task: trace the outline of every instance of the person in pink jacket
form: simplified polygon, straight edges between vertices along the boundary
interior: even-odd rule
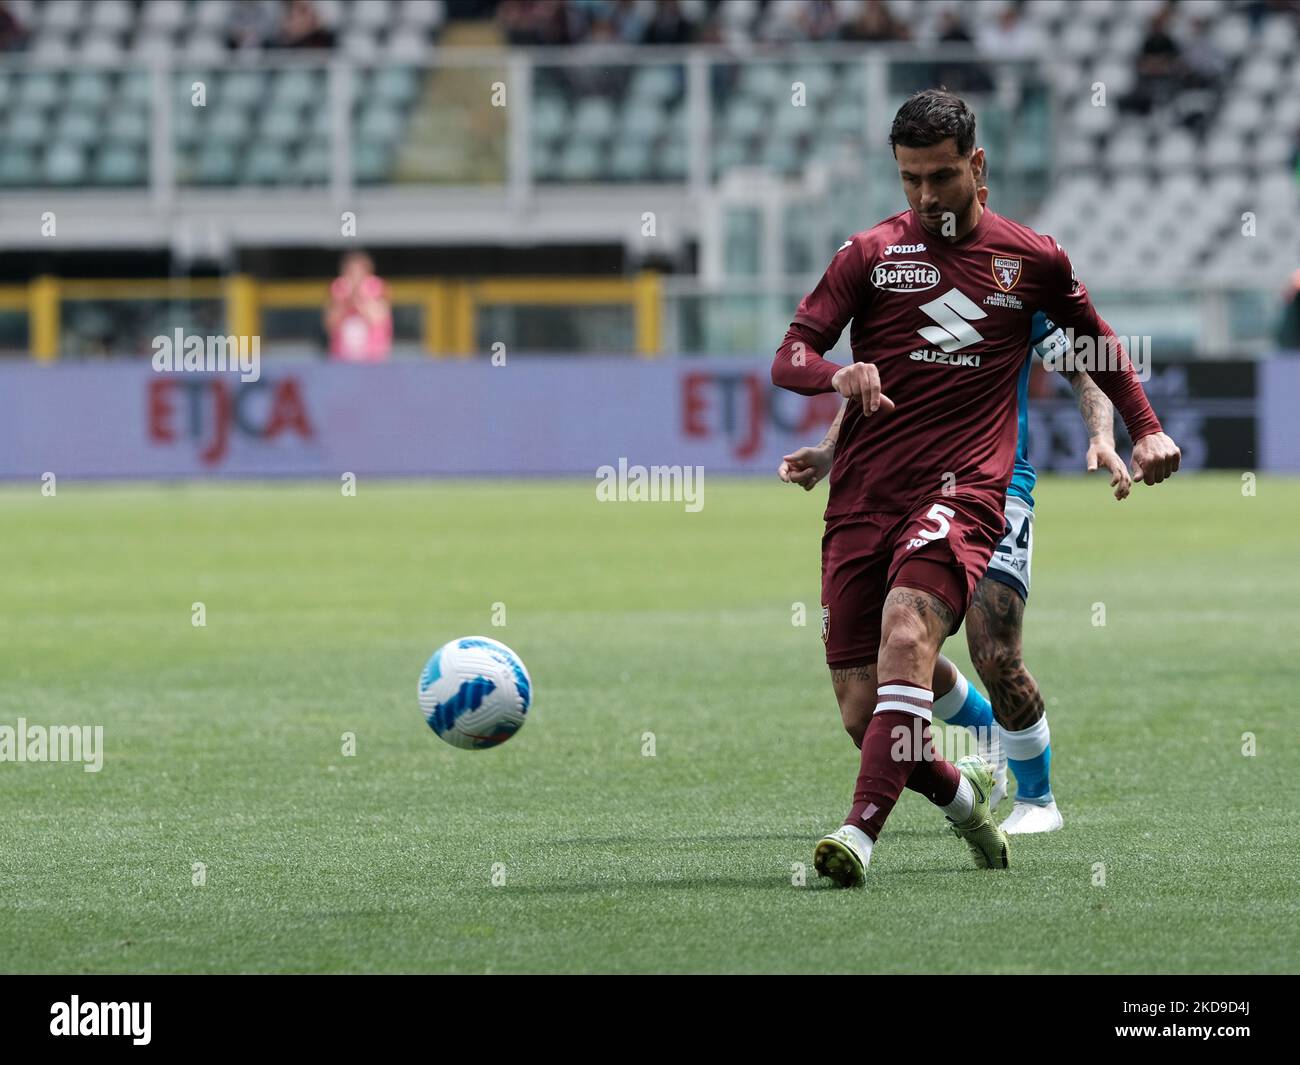
[[[331,284],[329,305],[324,315],[331,359],[340,361],[373,362],[386,360],[392,352],[392,314],[385,284],[375,273],[372,259],[363,251],[352,251],[343,256],[340,276]]]

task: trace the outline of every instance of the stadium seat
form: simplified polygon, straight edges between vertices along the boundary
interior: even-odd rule
[[[0,151],[0,186],[11,187],[35,186],[41,179],[41,172],[34,153],[27,148],[6,144],[3,151]]]
[[[177,30],[187,22],[186,4],[181,0],[150,0],[143,6],[143,26],[153,29]]]
[[[149,116],[144,112],[130,107],[130,109],[114,109],[108,113],[104,133],[107,140],[112,144],[139,146],[147,142],[150,135]]]
[[[94,143],[101,133],[100,123],[89,112],[67,110],[62,113],[55,124],[52,136],[59,141],[85,148]]]
[[[420,90],[420,73],[416,67],[385,67],[377,72],[370,86],[370,92],[376,100],[395,107],[404,108],[410,105]]]
[[[43,168],[43,178],[52,185],[68,186],[84,183],[86,172],[85,154],[81,148],[71,143],[52,143],[46,152]]]
[[[83,70],[74,74],[68,82],[63,99],[69,105],[82,110],[100,109],[108,103],[111,95],[111,84],[108,74],[95,70]]]
[[[47,123],[43,112],[15,109],[8,114],[4,129],[4,139],[18,145],[41,145],[47,138]]]
[[[297,109],[284,108],[268,109],[264,112],[257,134],[262,140],[272,144],[285,145],[293,143],[301,137],[304,127]]]
[[[682,78],[680,67],[656,64],[638,67],[633,73],[629,89],[629,97],[631,101],[646,101],[662,105],[679,92]]]
[[[25,110],[43,110],[53,107],[60,101],[61,93],[57,75],[42,71],[24,72],[16,74],[16,91],[15,95],[17,106]]]
[[[91,28],[97,31],[127,31],[134,23],[134,13],[130,4],[125,0],[97,0],[89,6],[86,13],[89,17],[88,21]]]
[[[134,185],[143,184],[147,174],[147,170],[143,155],[135,149],[122,145],[110,145],[100,151],[92,168],[92,180],[98,184],[115,185]]]
[[[198,183],[205,185],[230,185],[235,183],[237,174],[237,162],[235,154],[230,145],[209,144],[202,148],[197,158],[197,165],[195,169],[195,177]]]
[[[355,145],[353,156],[354,175],[358,183],[371,184],[384,180],[391,172],[392,166],[391,161],[392,153],[390,148],[378,143],[362,141]]]
[[[250,107],[260,104],[265,100],[267,91],[267,80],[265,75],[258,71],[234,71],[218,79],[214,88],[213,83],[209,80],[209,106],[219,99],[222,103]]]
[[[359,138],[370,142],[391,145],[400,139],[404,126],[403,119],[397,110],[379,103],[368,104],[357,117],[355,127]]]
[[[611,155],[609,171],[611,177],[620,181],[629,181],[644,180],[651,171],[650,162],[650,151],[648,143],[641,139],[627,139],[617,142]]]
[[[571,181],[591,181],[599,174],[601,166],[600,153],[593,144],[588,141],[571,143],[563,148],[559,166],[559,173],[562,178]]]
[[[283,180],[284,175],[290,171],[290,162],[288,153],[283,146],[264,142],[256,142],[245,157],[242,179],[256,184],[267,185],[277,184]]]
[[[615,127],[615,120],[612,106],[609,101],[603,98],[588,98],[581,101],[575,111],[572,122],[572,132],[574,136],[588,140],[602,139],[611,135]]]
[[[651,141],[662,133],[665,124],[664,115],[656,103],[638,103],[634,101],[628,104],[619,119],[618,126],[622,135],[644,143]]]
[[[312,141],[305,146],[294,163],[293,172],[297,180],[306,184],[324,184],[328,182],[331,174],[332,160],[331,146],[328,142]]]

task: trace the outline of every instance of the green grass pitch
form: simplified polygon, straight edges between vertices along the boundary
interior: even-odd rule
[[[1237,476],[1183,476],[1116,504],[1102,479],[1049,479],[1041,486],[1026,658],[1048,698],[1062,833],[1015,840],[1009,873],[978,871],[926,801],[906,792],[877,847],[865,891],[821,887],[810,869],[814,840],[839,824],[850,802],[858,755],[840,726],[821,652],[818,568],[822,487],[809,495],[775,481],[709,480],[701,513],[670,503],[597,503],[591,481],[362,483],[352,499],[332,483],[161,486],[61,484],[50,499],[35,485],[1,489],[4,607],[0,614],[0,724],[103,724],[105,766],[0,763],[0,968],[10,971],[112,972],[562,971],[1041,972],[1294,971],[1297,967],[1300,643],[1300,481],[1262,478],[1250,497]],[[414,694],[420,668],[437,644],[461,634],[488,634],[515,647],[533,674],[536,698],[531,722],[503,748],[475,753],[446,747],[423,725]],[[972,677],[962,635],[947,650]],[[193,603],[205,604],[206,626],[192,625]]]

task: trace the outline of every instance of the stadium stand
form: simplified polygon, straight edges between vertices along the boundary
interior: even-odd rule
[[[1300,7],[1290,0],[1111,0],[942,3],[913,0],[726,0],[446,3],[441,0],[199,0],[11,0],[0,12],[0,189],[148,193],[185,204],[185,192],[302,191],[345,201],[353,189],[438,191],[411,223],[412,240],[461,239],[443,221],[501,215],[475,198],[475,191],[507,189],[515,202],[552,194],[588,203],[590,226],[621,242],[627,211],[655,195],[677,222],[664,237],[670,262],[688,241],[709,239],[708,204],[718,208],[721,249],[700,250],[703,281],[780,280],[797,291],[843,232],[898,208],[896,177],[883,143],[888,117],[908,92],[939,81],[972,96],[992,162],[995,206],[1059,237],[1094,288],[1177,292],[1169,306],[1203,286],[1275,294],[1295,269],[1300,239],[1296,157],[1300,141]],[[779,200],[780,232],[771,237],[745,232],[759,194]],[[258,238],[296,240],[287,214],[265,220]],[[492,100],[496,85],[510,86],[511,108]],[[402,212],[392,208],[387,231],[401,231]],[[1252,226],[1254,241],[1228,240]],[[805,106],[787,106],[797,85]]]

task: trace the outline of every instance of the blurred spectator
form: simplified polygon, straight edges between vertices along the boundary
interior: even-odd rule
[[[966,27],[963,16],[959,10],[954,8],[949,8],[942,13],[937,28],[938,41],[942,43],[974,43],[971,35]]]
[[[8,3],[0,0],[0,51],[9,52],[22,50],[26,47],[29,37],[29,33],[9,7]]]
[[[1188,87],[1212,89],[1218,90],[1228,66],[1227,56],[1212,40],[1213,21],[1203,17],[1192,21],[1191,33],[1183,53],[1185,72],[1184,82]]]
[[[903,22],[892,15],[885,0],[867,0],[866,4],[861,7],[857,18],[843,28],[841,35],[845,40],[867,42],[900,41],[909,39],[911,35],[909,27]]]
[[[230,50],[259,49],[267,46],[273,41],[277,27],[277,21],[274,6],[266,0],[239,0],[229,9],[224,28],[226,45]]]
[[[1005,59],[1033,58],[1036,48],[1036,40],[1030,27],[1022,18],[1021,4],[1017,3],[1005,6],[996,19],[983,21],[977,32],[977,44],[981,51],[992,58]]]
[[[1182,51],[1170,29],[1175,5],[1168,1],[1153,18],[1137,57],[1137,86],[1121,100],[1121,109],[1146,115],[1155,107],[1165,104],[1176,94],[1183,74]]]
[[[1277,336],[1279,346],[1289,351],[1300,351],[1300,270],[1296,270],[1289,280],[1288,288],[1284,296],[1284,309]]]
[[[329,306],[324,315],[325,328],[328,336],[330,358],[341,361],[370,362],[386,360],[391,354],[393,326],[391,308],[384,282],[375,275],[373,262],[366,252],[354,251],[343,256],[340,275],[331,285]]]
[[[325,23],[311,0],[288,0],[284,7],[277,43],[279,47],[291,49],[332,48],[334,44],[334,33]]]
[[[681,9],[678,0],[660,0],[655,6],[653,15],[646,29],[643,40],[647,44],[681,45],[689,42],[691,38],[691,28]]]
[[[580,9],[559,0],[506,0],[497,9],[498,24],[509,43],[516,46],[560,45],[580,42],[584,31],[584,22]]]
[[[615,39],[624,44],[636,44],[642,40],[646,31],[647,23],[643,10],[638,0],[617,0],[610,10],[609,19]]]
[[[840,19],[833,0],[806,0],[799,10],[798,25],[803,39],[811,41],[834,40],[840,35]]]

